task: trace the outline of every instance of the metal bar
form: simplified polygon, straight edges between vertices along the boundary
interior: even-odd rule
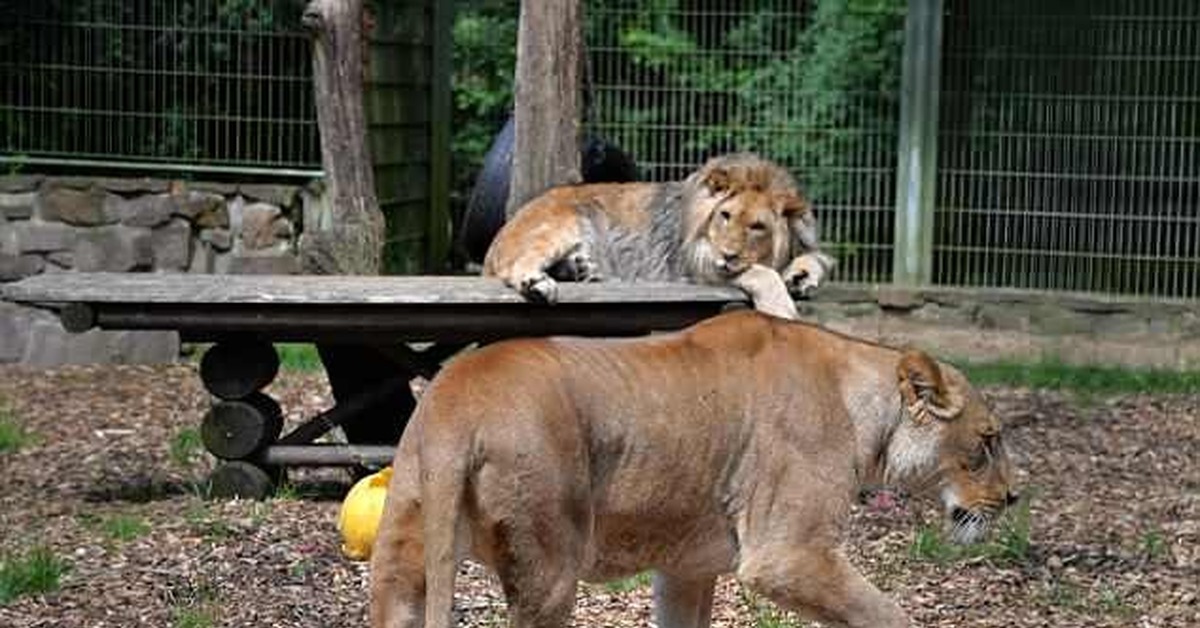
[[[20,155],[0,155],[0,163],[6,163],[30,165],[50,165],[54,166],[143,170],[155,170],[177,172],[194,172],[232,174],[265,175],[276,177],[320,178],[324,176],[324,171],[320,169],[306,169],[258,167],[226,166],[164,162],[114,161],[102,160],[49,158],[33,157]]]
[[[309,444],[322,435],[352,418],[361,415],[376,405],[408,389],[409,380],[400,376],[384,381],[369,389],[313,417],[277,441],[281,445],[300,445]]]
[[[431,47],[430,124],[429,183],[430,187],[429,214],[426,231],[428,237],[425,264],[426,268],[435,269],[443,265],[450,248],[450,216],[449,199],[451,172],[451,156],[450,152],[452,97],[450,81],[453,72],[452,53],[453,43],[452,30],[454,9],[451,2],[434,0],[431,4],[433,31]],[[586,44],[581,44],[586,55]]]
[[[382,465],[391,463],[394,459],[396,448],[392,446],[374,445],[321,444],[319,445],[273,445],[266,448],[255,458],[255,462],[269,466],[339,466]]]
[[[940,78],[943,0],[909,0],[906,22],[900,94],[899,159],[897,173],[896,220],[893,280],[902,285],[928,284],[932,276],[932,252],[936,175],[936,148]]]

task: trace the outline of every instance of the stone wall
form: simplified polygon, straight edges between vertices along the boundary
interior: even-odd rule
[[[73,271],[290,274],[300,271],[295,242],[304,208],[315,205],[313,193],[305,187],[269,184],[198,183],[141,178],[50,177],[17,175],[0,178],[0,282],[14,281],[34,274]],[[160,362],[173,360],[178,352],[178,337],[172,332],[103,332],[94,330],[83,334],[66,334],[52,313],[0,302],[0,362],[20,362],[39,366],[95,362]]]
[[[1010,360],[1023,361],[1054,360],[1072,364],[1117,365],[1174,369],[1200,369],[1200,303],[1074,294],[1057,294],[1005,289],[900,289],[895,287],[830,285],[822,289],[814,300],[800,304],[801,316],[831,329],[886,344],[921,348],[944,358],[983,361]]]

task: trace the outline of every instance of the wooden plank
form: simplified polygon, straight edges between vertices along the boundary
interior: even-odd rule
[[[65,303],[188,304],[303,304],[316,305],[527,304],[521,296],[495,279],[473,276],[326,276],[198,275],[139,273],[56,273],[38,275],[3,285],[0,294],[6,300],[25,303],[61,304]],[[560,304],[617,303],[724,302],[745,301],[745,296],[734,288],[658,282],[606,282],[602,283],[562,283],[559,290]],[[546,311],[557,306],[539,306]]]

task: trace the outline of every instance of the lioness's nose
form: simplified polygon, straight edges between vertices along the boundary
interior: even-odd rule
[[[722,256],[725,262],[732,262],[737,260],[739,254],[728,252],[722,252]]]

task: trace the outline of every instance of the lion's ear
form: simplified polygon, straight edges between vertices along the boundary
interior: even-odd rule
[[[938,364],[929,356],[921,351],[909,350],[902,357],[897,368],[897,373],[900,393],[912,419],[919,424],[929,423],[931,416],[945,421],[955,418],[962,409],[961,394],[948,385]]]
[[[812,208],[805,198],[797,194],[782,194],[780,197],[780,211],[783,217],[789,220],[796,219],[811,221],[813,215]]]
[[[712,196],[719,196],[725,194],[730,188],[732,184],[732,178],[730,173],[725,168],[715,167],[708,170],[703,176],[702,183]]]

